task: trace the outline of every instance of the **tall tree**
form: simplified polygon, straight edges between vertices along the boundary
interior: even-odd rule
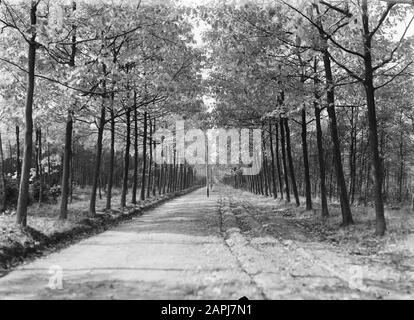
[[[320,188],[321,208],[321,214],[324,219],[329,216],[327,200],[326,175],[325,159],[323,145],[323,138],[321,122],[321,114],[322,110],[319,102],[321,97],[318,88],[320,81],[317,75],[317,58],[314,61],[314,86],[315,84],[314,93],[314,108],[316,127],[317,146],[318,152],[318,156]]]
[[[139,156],[138,149],[138,141],[139,135],[138,137],[139,132],[138,127],[138,112],[136,108],[134,108],[134,170],[133,177],[132,198],[132,203],[135,204],[137,203],[137,199],[138,177],[138,160]],[[136,101],[137,97],[136,91],[134,91],[134,105],[136,105]]]
[[[288,170],[286,158],[285,139],[285,128],[284,130],[285,123],[282,117],[281,117],[279,122],[280,128],[280,138],[282,154],[282,159],[284,178],[285,183],[286,201],[290,203],[289,179],[288,181]]]
[[[148,118],[148,113],[146,110],[144,113],[144,122],[143,127],[144,125],[143,140],[143,162],[142,167],[141,188],[141,193],[140,198],[143,202],[145,199],[146,184],[147,156],[147,148]]]
[[[270,120],[269,125],[269,130],[270,146],[269,146],[271,153],[271,163],[272,181],[273,195],[276,200],[277,198],[277,188],[275,162],[274,148],[273,141],[273,132],[272,127],[273,129],[272,123]]]
[[[294,193],[296,206],[300,207],[300,203],[299,196],[296,181],[294,165],[293,160],[291,144],[290,131],[288,120],[285,116],[283,119],[284,124],[284,128],[286,132],[286,150],[289,166],[289,171],[291,178],[291,182],[292,188]]]
[[[302,142],[303,155],[304,167],[305,186],[306,204],[306,210],[312,210],[311,186],[310,177],[310,171],[308,155],[307,131],[307,127],[306,110],[304,107],[301,112],[302,116],[302,120],[301,122],[302,126],[302,130],[301,134]]]
[[[321,51],[322,50],[323,61],[325,72],[326,89],[327,93],[326,98],[328,115],[330,121],[329,125],[331,133],[331,137],[333,145],[333,157],[335,168],[337,183],[339,188],[342,217],[342,225],[347,226],[354,223],[348,197],[348,193],[346,185],[342,163],[342,160],[340,144],[338,132],[337,121],[335,106],[335,84],[333,76],[330,56],[328,48],[328,38],[323,28],[321,17],[319,16],[317,22],[320,38],[323,43]],[[317,14],[320,14],[318,7],[317,9]]]
[[[121,197],[121,207],[126,207],[126,197],[128,190],[129,167],[130,149],[131,126],[131,110],[128,106],[125,114],[126,118],[126,143],[124,159],[124,170],[123,181]]]
[[[149,117],[149,139],[148,137],[149,145],[149,155],[148,172],[147,191],[146,197],[149,198],[151,194],[152,182],[152,178],[153,172],[152,172],[153,152],[153,126],[151,117]]]
[[[96,199],[97,191],[100,179],[101,161],[102,157],[103,143],[103,137],[104,129],[106,121],[105,122],[106,114],[106,102],[107,98],[106,85],[107,67],[103,62],[102,67],[102,72],[104,77],[103,82],[103,88],[104,92],[102,96],[102,100],[101,104],[99,121],[98,128],[98,134],[96,146],[96,152],[95,167],[91,192],[89,207],[89,216],[96,216]]]
[[[0,134],[0,213],[4,212],[6,208],[6,186],[4,170],[4,160],[3,147],[1,133]]]
[[[115,119],[115,113],[114,106],[115,100],[114,93],[111,93],[110,110],[110,131],[111,135],[110,142],[109,168],[108,176],[107,189],[107,193],[106,210],[111,210],[112,204],[112,193],[114,176],[115,156],[115,132],[116,128]]]
[[[26,95],[25,118],[25,133],[24,150],[22,170],[16,216],[16,220],[17,224],[25,228],[27,224],[27,210],[29,199],[29,192],[30,174],[32,155],[33,137],[33,102],[35,86],[35,76],[36,54],[37,44],[36,42],[37,8],[39,2],[32,0],[30,7],[30,24],[32,27],[30,37],[28,40],[29,47],[28,52],[28,65],[27,88]]]

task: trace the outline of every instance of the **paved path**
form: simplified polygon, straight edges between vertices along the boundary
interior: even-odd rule
[[[202,189],[193,193],[173,200],[116,228],[85,240],[54,254],[20,267],[6,276],[0,279],[0,299],[161,299],[201,299],[218,298],[237,299],[244,295],[254,298],[261,298],[261,293],[252,285],[249,275],[245,273],[223,239],[220,230],[220,217],[218,211],[217,196],[214,192],[210,199],[206,198]],[[59,275],[60,268],[63,273],[63,289],[49,289],[49,283],[52,273]]]

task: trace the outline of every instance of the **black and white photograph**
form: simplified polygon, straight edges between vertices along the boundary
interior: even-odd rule
[[[414,0],[0,0],[0,300],[131,300],[151,303],[149,319],[259,319],[260,303],[294,300],[414,300]]]

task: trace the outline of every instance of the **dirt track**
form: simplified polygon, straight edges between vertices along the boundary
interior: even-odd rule
[[[358,267],[344,255],[327,246],[313,241],[294,225],[270,212],[259,212],[254,196],[249,200],[245,194],[228,189],[215,190],[208,200],[202,189],[193,193],[173,200],[116,228],[85,240],[54,254],[22,266],[0,279],[0,299],[238,299],[245,295],[251,299],[264,299],[363,298],[410,297],[409,292],[385,291],[377,286],[366,286],[358,273]],[[50,283],[50,277],[60,279],[60,271],[62,276],[62,289],[59,282]],[[363,275],[368,280],[376,274],[374,269]]]

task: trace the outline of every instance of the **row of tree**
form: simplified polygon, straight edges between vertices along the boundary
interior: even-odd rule
[[[308,210],[312,205],[312,194],[319,194],[324,218],[328,213],[327,198],[339,199],[344,227],[353,223],[351,203],[373,201],[376,215],[376,234],[385,234],[384,201],[400,202],[405,200],[411,187],[411,176],[413,113],[413,39],[407,35],[414,18],[412,6],[391,2],[305,0],[301,1],[277,0],[260,4],[243,1],[211,3],[205,6],[185,7],[168,3],[151,5],[128,1],[124,3],[72,1],[61,4],[46,0],[29,1],[0,1],[1,95],[4,99],[1,110],[2,130],[15,133],[15,166],[6,160],[2,167],[14,168],[20,181],[17,208],[17,223],[24,226],[26,221],[29,190],[34,176],[39,182],[39,194],[42,198],[43,181],[60,180],[62,193],[61,218],[66,217],[72,181],[92,185],[89,213],[95,215],[100,186],[106,185],[107,209],[111,208],[112,190],[114,183],[122,188],[121,205],[125,205],[128,186],[131,182],[135,201],[139,182],[142,198],[153,192],[153,185],[163,185],[163,177],[171,177],[165,189],[174,190],[194,175],[189,166],[157,167],[154,163],[152,130],[172,123],[177,115],[193,119],[200,128],[207,110],[203,102],[203,94],[215,102],[207,126],[263,128],[263,150],[265,155],[262,174],[252,177],[240,177],[237,169],[233,174],[233,182],[238,186],[245,185],[257,192],[283,196],[299,205],[300,195],[305,196]],[[200,19],[211,29],[206,34],[204,48],[195,45],[193,28]],[[63,158],[57,173],[52,170],[55,158]],[[23,154],[21,158],[19,137],[24,129]],[[175,159],[176,153],[173,149],[167,154]],[[0,191],[5,189],[1,178]]]
[[[323,217],[328,216],[327,198],[335,194],[340,203],[344,227],[354,222],[350,205],[357,200],[374,203],[376,217],[376,235],[384,235],[386,228],[384,213],[384,199],[403,201],[411,182],[410,162],[412,158],[413,99],[413,38],[406,36],[414,18],[412,6],[388,2],[342,1],[277,1],[271,4],[260,5],[252,3],[237,7],[227,5],[205,9],[208,14],[205,19],[213,25],[208,37],[213,54],[211,60],[211,92],[217,99],[216,118],[222,125],[264,127],[266,131],[263,141],[266,146],[262,175],[254,177],[242,177],[236,172],[231,180],[237,185],[243,185],[256,192],[276,194],[277,185],[289,202],[291,191],[298,206],[300,190],[305,197],[307,210],[312,206],[312,188],[319,191]]]
[[[39,185],[39,197],[42,202],[42,188],[49,188],[58,182],[61,186],[61,201],[60,218],[66,220],[74,183],[91,185],[89,215],[96,215],[96,203],[101,187],[105,185],[107,201],[106,210],[112,209],[113,184],[119,182],[121,189],[121,207],[126,207],[128,190],[132,184],[131,203],[138,203],[138,190],[141,201],[152,195],[181,190],[197,183],[194,170],[188,165],[155,165],[153,148],[156,142],[152,137],[157,126],[171,123],[174,114],[189,114],[202,110],[201,69],[203,54],[194,44],[191,24],[184,8],[170,8],[167,3],[151,5],[131,2],[102,2],[33,0],[29,1],[0,1],[0,68],[2,72],[0,90],[4,100],[1,107],[2,131],[9,132],[9,140],[14,140],[14,155],[9,160],[9,170],[17,170],[10,175],[19,181],[16,218],[19,225],[26,226],[30,189],[36,181]],[[20,132],[24,128],[23,156],[21,158]],[[15,139],[10,138],[12,130],[16,132]],[[122,160],[119,164],[117,154],[122,154]],[[116,172],[121,172],[122,177],[117,180]],[[3,178],[6,171],[0,168]]]

